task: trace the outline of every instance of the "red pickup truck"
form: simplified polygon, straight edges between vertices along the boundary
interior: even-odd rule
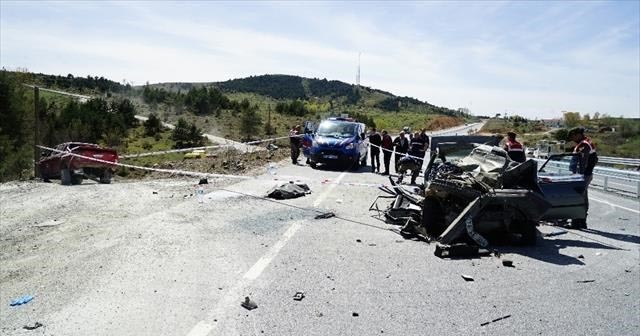
[[[44,151],[38,164],[40,176],[44,181],[60,178],[62,185],[81,184],[84,177],[97,179],[101,183],[106,184],[110,183],[113,172],[113,168],[118,161],[118,156],[115,150],[101,147],[95,144],[72,142],[66,142],[55,147],[55,151],[52,150]],[[100,161],[93,160],[84,157],[99,159]],[[79,157],[71,154],[75,154],[83,156]]]

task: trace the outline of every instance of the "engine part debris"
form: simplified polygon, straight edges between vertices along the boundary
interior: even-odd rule
[[[294,295],[293,299],[297,301],[301,301],[305,296],[305,293],[303,291],[299,291]]]
[[[437,243],[435,248],[434,255],[440,258],[445,258],[468,257],[477,256],[479,253],[479,247],[475,245],[470,245],[461,243],[450,245],[443,244]]]
[[[465,281],[469,282],[473,282],[474,280],[474,278],[468,275],[466,275],[462,274],[461,276]]]
[[[39,322],[35,322],[34,325],[24,325],[23,328],[27,330],[34,330],[39,328],[43,326],[43,324]]]
[[[506,267],[515,267],[512,260],[511,260],[506,259],[502,260],[502,265]]]
[[[327,212],[315,216],[314,218],[317,219],[325,219],[337,216],[332,212]]]
[[[299,183],[289,182],[273,188],[267,192],[267,197],[280,200],[284,199],[288,199],[301,197],[311,193],[310,189],[307,185],[303,183]]]
[[[256,303],[247,296],[245,299],[240,305],[248,310],[252,310],[257,308],[258,307]]]

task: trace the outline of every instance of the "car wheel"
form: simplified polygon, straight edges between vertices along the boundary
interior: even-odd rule
[[[312,169],[316,169],[317,167],[317,163],[312,161],[309,161],[309,165]]]
[[[60,175],[61,177],[61,184],[64,185],[71,185],[72,179],[71,175],[71,171],[69,169],[63,168],[61,171]]]
[[[364,158],[360,163],[361,166],[366,167],[366,163],[368,159],[368,154],[366,154]]]
[[[104,184],[110,184],[112,176],[112,173],[110,169],[105,169],[103,173],[100,177],[99,183]]]

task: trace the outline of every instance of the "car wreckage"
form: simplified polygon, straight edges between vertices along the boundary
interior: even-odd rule
[[[553,155],[538,170],[538,161],[531,159],[521,163],[510,160],[505,150],[497,146],[502,138],[494,136],[444,136],[431,138],[429,160],[424,171],[424,184],[419,186],[402,184],[402,176],[396,181],[390,178],[392,188],[381,187],[388,195],[379,196],[369,209],[380,211],[388,222],[402,226],[399,232],[405,236],[416,236],[429,241],[434,240],[438,242],[435,254],[441,257],[476,253],[480,247],[484,248],[491,244],[512,244],[527,245],[534,244],[537,238],[537,225],[541,220],[552,221],[586,218],[586,207],[583,195],[586,184],[582,175],[572,174],[568,168],[572,154]],[[384,211],[376,205],[380,198],[394,199]]]

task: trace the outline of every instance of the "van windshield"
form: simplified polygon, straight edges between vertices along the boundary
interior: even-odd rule
[[[317,134],[321,136],[336,137],[340,138],[353,137],[356,133],[356,126],[354,123],[350,123],[330,121],[323,121],[318,128]]]

